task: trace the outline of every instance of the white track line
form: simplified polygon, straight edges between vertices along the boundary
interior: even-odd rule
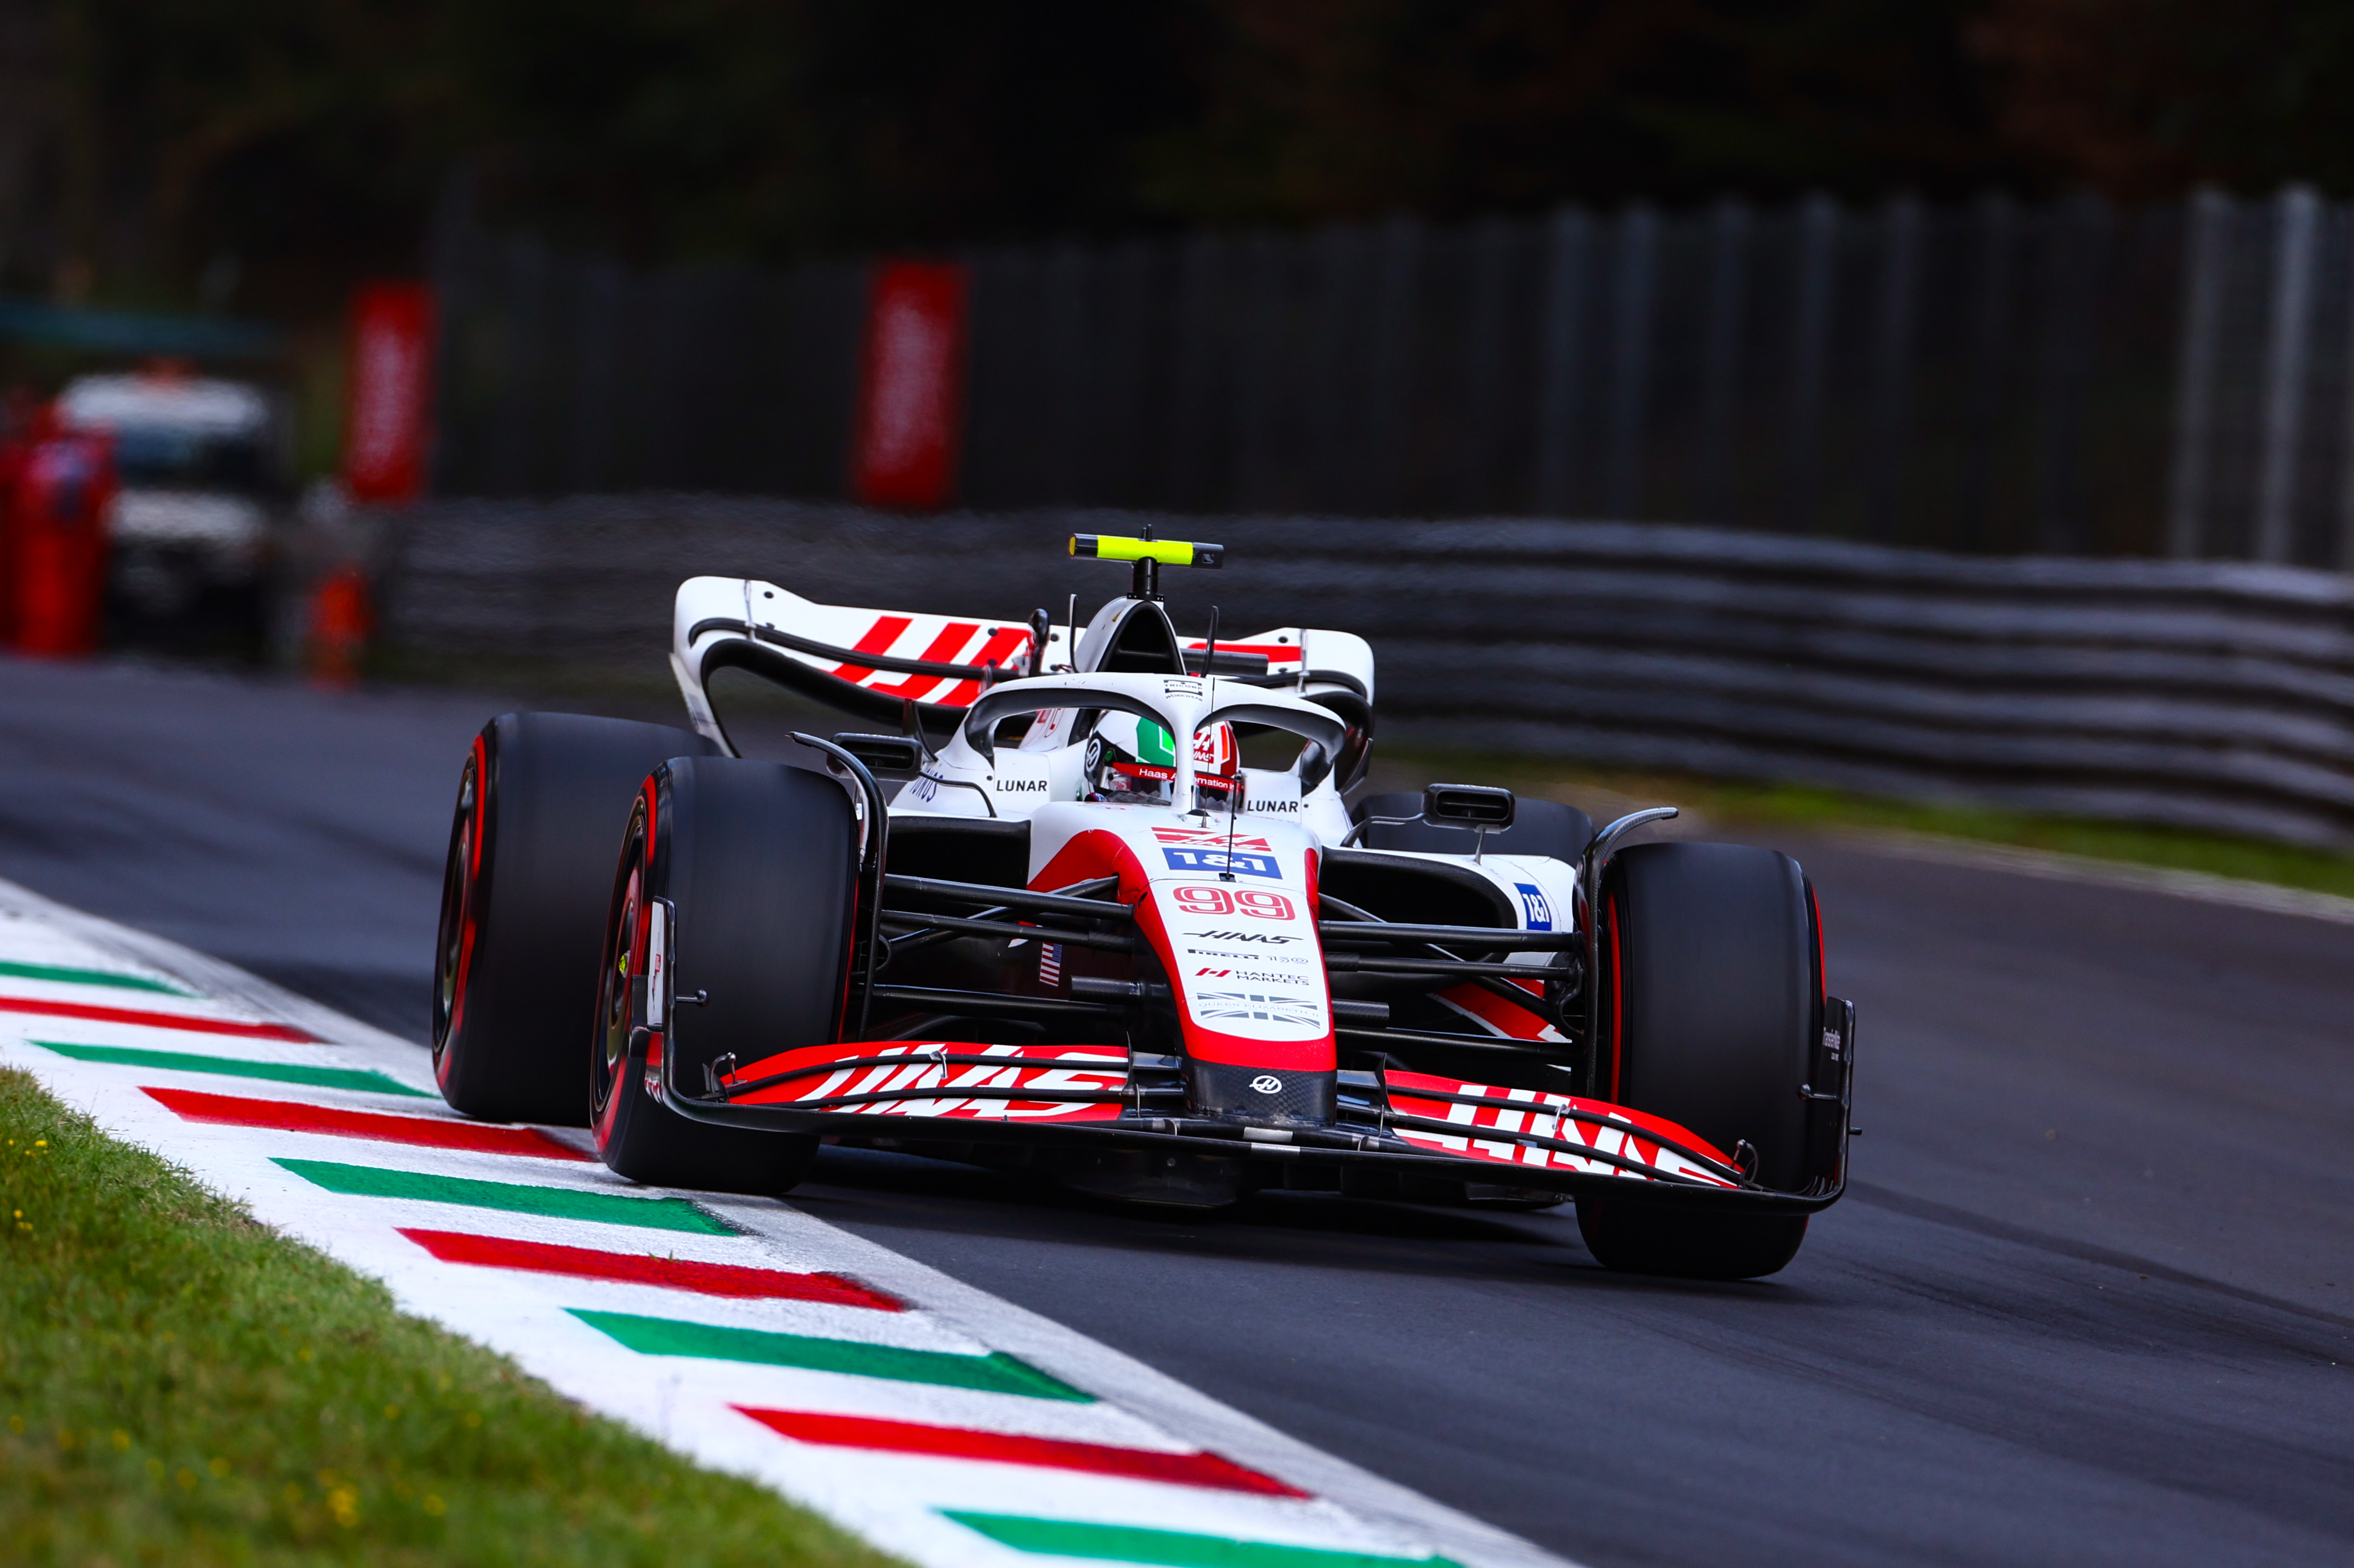
[[[0,963],[159,980],[194,996],[20,973],[0,974],[0,1062],[27,1069],[113,1135],[160,1151],[269,1224],[388,1284],[402,1306],[504,1353],[567,1395],[636,1426],[701,1462],[757,1478],[915,1563],[1047,1565],[1076,1561],[1034,1544],[1022,1551],[949,1518],[948,1510],[1058,1521],[1069,1528],[1167,1531],[1334,1552],[1335,1566],[1450,1561],[1478,1568],[1531,1568],[1562,1561],[1511,1535],[1311,1447],[1071,1330],[776,1201],[664,1193],[623,1183],[594,1161],[409,1145],[353,1137],[352,1113],[425,1118],[439,1136],[470,1128],[438,1100],[366,1083],[291,1083],[220,1074],[220,1062],[275,1069],[360,1068],[430,1093],[427,1059],[419,1047],[172,942],[78,912],[0,881]],[[749,1405],[841,1419],[956,1427],[984,1440],[1037,1438],[1179,1455],[1205,1451],[1307,1495],[1293,1496],[789,1439],[731,1408]],[[814,1337],[855,1356],[869,1347],[955,1356],[961,1370],[993,1351],[1097,1397],[1084,1401],[852,1372],[631,1350],[579,1313],[622,1313],[703,1329]],[[822,1301],[719,1298],[672,1287],[441,1261],[399,1228],[461,1233],[492,1245],[550,1246],[844,1277],[906,1302],[904,1313]],[[419,1197],[415,1184],[456,1179],[532,1190],[540,1207],[638,1202],[702,1231],[659,1230],[565,1213],[512,1212]],[[147,1089],[270,1102],[289,1116],[346,1118],[327,1128],[186,1120]],[[39,1043],[211,1058],[214,1070],[63,1054]],[[317,1043],[199,1033],[207,1022],[233,1029],[287,1024]],[[398,1192],[338,1191],[355,1181],[412,1184]],[[50,1011],[8,1012],[10,999]]]
[[[2354,898],[2184,869],[2164,868],[1927,833],[1860,829],[1839,832],[1833,842],[1897,857],[2086,885],[2159,894],[2261,911],[2354,925]]]

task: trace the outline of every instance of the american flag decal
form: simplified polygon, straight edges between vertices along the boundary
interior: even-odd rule
[[[1058,989],[1062,982],[1062,944],[1042,944],[1038,966],[1038,980],[1042,986]]]

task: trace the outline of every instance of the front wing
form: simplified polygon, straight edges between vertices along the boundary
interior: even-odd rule
[[[790,1052],[681,1086],[662,1059],[657,1035],[647,1055],[648,1089],[693,1119],[787,1132],[910,1142],[1058,1142],[1320,1164],[1382,1166],[1447,1181],[1569,1193],[1641,1182],[1658,1200],[1727,1205],[1755,1212],[1812,1213],[1838,1200],[1845,1179],[1800,1194],[1759,1188],[1727,1156],[1693,1133],[1646,1113],[1570,1096],[1398,1071],[1341,1073],[1339,1118],[1332,1125],[1273,1127],[1188,1116],[1172,1098],[1173,1061],[1107,1046],[913,1042],[841,1044]]]

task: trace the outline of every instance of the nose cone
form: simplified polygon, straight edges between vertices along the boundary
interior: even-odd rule
[[[1189,1059],[1185,1063],[1185,1082],[1189,1104],[1195,1113],[1209,1117],[1232,1118],[1275,1123],[1329,1125],[1335,1118],[1336,1074],[1331,1071],[1270,1069]]]

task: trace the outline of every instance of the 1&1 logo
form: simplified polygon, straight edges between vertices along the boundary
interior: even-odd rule
[[[1515,886],[1521,896],[1526,927],[1530,931],[1552,931],[1553,927],[1549,901],[1540,888],[1528,883],[1516,883]]]
[[[1162,852],[1170,868],[1176,871],[1200,874],[1229,871],[1238,874],[1280,880],[1281,874],[1277,858],[1270,854],[1255,854],[1237,852],[1230,853],[1223,849],[1164,847]]]

